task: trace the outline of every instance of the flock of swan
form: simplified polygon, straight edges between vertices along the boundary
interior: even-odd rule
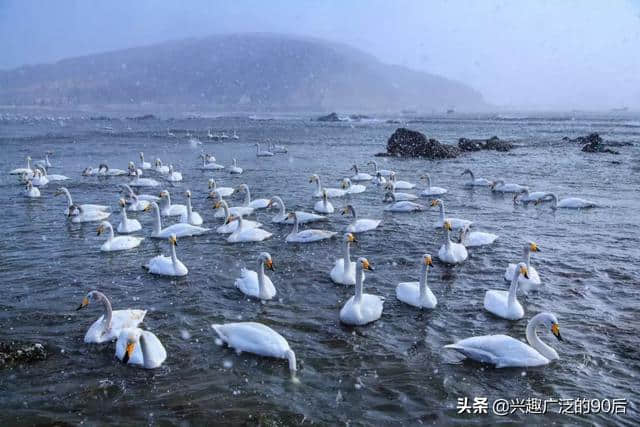
[[[349,325],[365,325],[380,319],[385,298],[364,292],[365,273],[375,270],[366,257],[351,258],[351,247],[357,240],[357,235],[379,229],[382,219],[360,217],[354,201],[370,184],[381,189],[386,206],[380,211],[409,214],[436,207],[440,213],[432,226],[443,231],[443,242],[436,256],[443,264],[454,265],[463,264],[468,257],[468,248],[490,245],[499,237],[494,234],[472,229],[474,221],[450,216],[445,209],[446,188],[433,186],[429,173],[420,178],[423,185],[397,179],[396,171],[380,169],[375,161],[371,161],[373,174],[361,172],[357,165],[352,165],[353,175],[344,177],[339,188],[324,187],[318,174],[310,175],[309,182],[313,187],[312,212],[288,210],[280,196],[253,199],[248,184],[231,187],[219,186],[213,177],[208,180],[208,196],[212,201],[214,209],[212,221],[222,221],[217,226],[205,227],[203,217],[192,206],[190,189],[183,193],[185,204],[174,204],[168,189],[156,190],[164,184],[182,180],[182,174],[158,159],[151,165],[140,152],[138,163],[130,162],[126,170],[109,168],[106,164],[86,168],[81,175],[115,176],[128,177],[131,181],[118,184],[122,197],[118,199],[119,222],[115,229],[108,220],[112,213],[108,205],[75,203],[67,187],[58,187],[53,195],[64,195],[66,199],[64,214],[73,223],[97,222],[97,235],[106,234],[106,240],[100,247],[101,251],[125,251],[138,247],[145,238],[131,234],[143,231],[140,222],[128,215],[150,213],[154,223],[147,237],[167,240],[169,247],[169,257],[161,254],[147,261],[143,267],[151,274],[176,277],[188,275],[189,269],[177,256],[177,240],[217,232],[230,243],[258,243],[273,236],[262,223],[246,218],[259,210],[277,210],[271,221],[274,226],[290,226],[291,230],[284,240],[288,243],[308,244],[334,238],[337,232],[306,225],[327,223],[336,210],[332,203],[348,195],[355,195],[337,211],[353,218],[341,235],[342,256],[327,273],[334,283],[354,287],[354,295],[345,302],[339,313],[340,322]],[[166,350],[156,335],[139,327],[146,314],[146,310],[133,309],[113,310],[108,296],[93,289],[84,297],[78,311],[93,303],[102,304],[104,312],[89,328],[83,340],[87,343],[108,343],[116,340],[115,356],[125,363],[151,369],[161,366],[167,356]],[[544,312],[530,318],[526,332],[527,344],[510,336],[500,334],[471,337],[446,346],[469,358],[498,367],[546,365],[559,357],[555,350],[540,340],[536,332],[543,326],[561,341],[558,319],[552,313]],[[507,264],[503,278],[510,283],[509,288],[486,290],[483,307],[495,316],[514,321],[524,318],[526,312],[518,299],[519,287],[528,292],[540,289],[541,277],[531,263],[531,254],[541,250],[535,242],[525,242],[522,261]],[[239,352],[247,352],[287,360],[292,373],[296,372],[296,356],[284,337],[266,325],[254,322],[234,322],[212,326],[217,335],[219,344],[225,343]],[[580,209],[597,207],[597,203],[574,197],[559,200],[553,192],[542,191],[530,192],[528,186],[476,177],[468,168],[462,173],[469,178],[461,184],[464,188],[483,187],[492,192],[513,194],[514,203],[550,204],[551,209]],[[260,252],[254,271],[243,267],[235,281],[235,287],[246,296],[264,301],[274,299],[278,288],[264,270],[274,271],[274,261],[268,252]],[[432,255],[426,253],[420,257],[418,281],[397,283],[396,296],[399,301],[419,309],[436,309],[437,299],[428,285],[429,270],[433,265]],[[24,196],[28,198],[41,197],[40,189],[52,181],[66,181],[68,176],[47,173],[52,166],[47,152],[45,158],[33,164],[29,156],[26,167],[9,171],[25,185]],[[227,171],[232,174],[244,173],[235,160],[230,167],[217,164],[214,156],[202,153],[202,171]],[[287,152],[285,147],[271,145],[267,152],[256,143],[256,157],[268,157]],[[241,204],[232,207],[226,199],[236,193],[244,196]],[[162,226],[170,218],[176,219],[173,224]],[[407,192],[422,187],[418,194]],[[420,198],[426,198],[430,203],[422,204]],[[154,177],[142,177],[143,171]],[[143,192],[155,189],[152,194]]]

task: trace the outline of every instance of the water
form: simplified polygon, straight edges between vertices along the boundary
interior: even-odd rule
[[[275,237],[259,244],[228,244],[217,234],[179,240],[178,257],[190,268],[188,278],[176,280],[155,277],[142,271],[141,265],[160,252],[168,252],[167,242],[148,239],[136,250],[110,254],[100,253],[96,224],[70,225],[63,214],[65,198],[53,196],[55,184],[42,189],[42,198],[28,201],[7,171],[22,166],[27,154],[38,160],[46,150],[54,151],[52,173],[68,174],[73,180],[65,184],[77,202],[117,205],[116,185],[127,178],[83,178],[81,169],[104,162],[122,169],[143,150],[149,162],[158,157],[184,174],[183,184],[168,187],[176,204],[184,202],[183,190],[192,189],[194,208],[213,226],[212,203],[206,199],[207,179],[212,176],[225,187],[248,183],[254,197],[282,196],[289,208],[311,211],[313,186],[307,182],[312,173],[320,174],[326,186],[336,187],[354,161],[363,169],[398,125],[379,120],[345,123],[316,123],[307,117],[271,116],[99,121],[72,115],[5,114],[1,123],[0,194],[4,243],[0,263],[4,285],[0,314],[1,339],[43,342],[53,355],[48,360],[0,371],[0,420],[26,423],[89,422],[201,424],[211,422],[364,424],[498,422],[502,417],[457,415],[457,397],[518,398],[629,398],[628,416],[592,415],[583,417],[559,414],[556,406],[546,415],[513,415],[508,419],[541,423],[617,423],[630,425],[638,422],[637,388],[640,365],[637,330],[640,326],[638,266],[640,122],[637,117],[615,118],[605,116],[471,117],[430,117],[406,125],[451,144],[459,137],[499,137],[516,140],[520,147],[509,153],[473,153],[447,162],[377,158],[382,167],[396,170],[400,179],[416,182],[425,171],[450,192],[444,198],[449,215],[474,220],[476,229],[500,234],[495,246],[470,250],[470,258],[460,267],[448,268],[435,259],[444,236],[432,226],[438,216],[435,208],[421,214],[382,214],[381,191],[373,187],[351,198],[362,217],[383,218],[381,229],[361,235],[351,255],[368,257],[377,270],[367,275],[365,291],[386,297],[382,319],[368,326],[353,328],[340,325],[338,311],[354,289],[332,284],[328,273],[342,250],[340,240],[304,245],[284,244],[289,228],[270,224],[272,213],[260,212],[256,216]],[[99,306],[75,312],[84,294],[94,288],[108,294],[115,308],[148,308],[144,326],[158,335],[169,353],[164,366],[152,371],[124,366],[114,358],[114,345],[85,345],[82,339],[87,328],[101,313]],[[471,335],[505,333],[523,340],[527,319],[543,310],[557,314],[565,342],[558,342],[547,332],[540,333],[562,356],[558,362],[542,368],[498,370],[470,362],[459,363],[460,356],[441,347]],[[299,384],[290,379],[285,361],[240,354],[215,344],[211,323],[252,319],[273,327],[287,339],[299,359]],[[495,318],[482,309],[485,289],[507,289],[502,277],[507,263],[517,261],[526,240],[535,240],[542,251],[532,257],[545,285],[540,292],[520,297],[527,315],[517,323]],[[581,212],[552,211],[547,207],[514,207],[510,197],[492,196],[487,189],[465,190],[459,175],[467,167],[481,176],[528,184],[537,189],[594,200],[610,207]],[[269,273],[278,291],[277,299],[264,303],[245,299],[232,285],[242,266],[253,267],[260,251],[270,251],[277,271]],[[396,301],[394,287],[400,281],[417,280],[419,258],[427,251],[435,256],[429,283],[439,302],[436,310],[421,312]],[[577,145],[560,142],[561,137],[582,135],[599,130],[607,139],[636,142],[617,156],[582,153]],[[190,145],[187,131],[204,141],[202,148],[228,166],[235,157],[246,172],[239,176],[197,170],[199,149]],[[256,159],[253,143],[267,140],[288,146],[289,154]],[[206,142],[209,128],[215,133],[240,134],[240,141]],[[335,213],[324,227],[340,232],[349,221]],[[142,222],[144,234],[150,233],[151,214],[129,214]]]

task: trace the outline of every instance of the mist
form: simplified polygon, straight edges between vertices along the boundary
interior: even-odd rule
[[[487,102],[499,108],[551,110],[587,109],[602,110],[619,107],[640,109],[640,3],[629,1],[543,1],[529,2],[505,1],[433,1],[355,1],[351,2],[329,1],[244,1],[217,3],[201,0],[182,2],[145,0],[132,2],[118,0],[109,2],[63,1],[56,2],[5,0],[0,4],[0,68],[9,69],[28,64],[46,63],[69,57],[149,44],[167,40],[224,33],[269,32],[310,36],[348,44],[372,54],[383,61],[437,74],[466,83],[480,91]]]

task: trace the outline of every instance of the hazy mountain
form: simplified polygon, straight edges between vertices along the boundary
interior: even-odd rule
[[[485,105],[481,94],[464,84],[438,76],[382,63],[372,56],[348,46],[314,39],[265,34],[215,35],[201,39],[189,39],[62,60],[57,63],[25,67],[0,72],[0,104],[90,105],[121,104],[182,104],[207,106],[211,108],[242,110],[314,110],[397,111],[403,109],[414,109],[422,111],[456,109],[480,109]]]

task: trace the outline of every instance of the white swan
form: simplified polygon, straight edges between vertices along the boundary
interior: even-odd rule
[[[288,234],[286,238],[286,242],[291,243],[309,243],[332,238],[338,233],[330,231],[315,229],[307,229],[299,232],[299,224],[297,216],[295,212],[289,212],[288,217],[293,219],[294,223],[292,231]]]
[[[234,191],[240,192],[245,194],[243,205],[245,207],[249,207],[253,209],[266,209],[270,204],[270,199],[259,199],[251,200],[251,194],[249,188],[247,184],[242,184]]]
[[[49,151],[48,151],[44,153],[44,158],[35,162],[35,166],[39,166],[43,168],[50,168],[53,166],[52,165],[49,159],[49,155],[53,153]]]
[[[411,212],[422,211],[426,208],[419,204],[409,201],[396,201],[395,194],[392,192],[386,192],[383,201],[389,201],[392,203],[385,207],[383,211],[396,212]]]
[[[224,202],[223,198],[217,194],[213,194],[214,203],[213,207],[214,211],[214,218],[225,218],[226,216],[225,212],[221,205],[217,202]],[[235,216],[246,216],[251,215],[254,211],[254,209],[250,207],[240,206],[236,206],[232,207],[228,207],[228,211]]]
[[[159,173],[165,175],[169,173],[169,167],[165,165],[163,165],[161,160],[158,157],[155,161],[155,165],[154,170]]]
[[[169,166],[169,172],[167,177],[166,178],[167,181],[172,182],[181,182],[183,179],[182,175],[180,172],[174,171],[173,165],[171,163]]]
[[[27,197],[32,198],[36,198],[40,197],[41,193],[40,193],[39,189],[33,186],[31,180],[28,180],[24,191],[24,195]]]
[[[438,256],[441,261],[448,264],[459,264],[465,261],[468,257],[468,253],[465,247],[461,244],[452,242],[450,238],[450,233],[452,229],[451,223],[446,219],[442,228],[445,230],[445,242],[438,251]]]
[[[161,220],[160,209],[157,203],[150,201],[150,205],[143,211],[148,212],[152,211],[154,218],[151,236],[153,238],[167,238],[174,234],[178,237],[186,237],[200,235],[204,234],[210,230],[210,229],[183,223],[174,224],[168,227],[163,229]]]
[[[380,224],[382,220],[377,220],[365,218],[359,219],[356,210],[353,206],[349,204],[344,207],[341,211],[341,215],[345,215],[352,214],[354,219],[353,222],[346,227],[346,231],[352,233],[359,233],[373,230],[377,228]]]
[[[232,139],[237,140],[239,140],[239,136],[237,134],[235,130],[234,131],[232,137]]]
[[[159,200],[159,197],[147,195],[137,195],[128,184],[122,184],[122,188],[121,192],[124,196],[126,201],[129,205],[128,210],[134,212],[139,212],[144,210],[149,204],[152,199],[148,199],[145,197],[151,197]]]
[[[541,280],[537,271],[530,263],[530,256],[531,252],[540,252],[538,245],[534,242],[527,242],[524,247],[523,252],[523,257],[522,261],[525,265],[527,269],[528,277],[520,276],[518,280],[521,287],[525,292],[538,289],[541,284]],[[504,280],[510,281],[515,273],[517,265],[513,263],[509,263],[504,274]]]
[[[151,163],[144,160],[144,153],[142,152],[139,153],[140,161],[139,168],[143,170],[147,170],[152,168]]]
[[[345,233],[343,240],[345,242],[343,258],[336,259],[334,266],[330,272],[330,277],[334,283],[346,285],[355,285],[356,281],[356,262],[351,261],[350,252],[350,243],[357,243],[356,237],[351,233]],[[362,280],[364,280],[364,272],[363,276]]]
[[[371,181],[373,178],[373,176],[367,173],[360,173],[356,164],[353,164],[352,168],[350,168],[354,170],[354,174],[355,175],[351,176],[351,180],[355,182],[362,181]]]
[[[518,320],[524,317],[524,309],[517,299],[518,281],[520,275],[528,279],[528,273],[525,263],[520,262],[514,271],[511,281],[511,284],[508,291],[494,290],[490,290],[486,291],[484,299],[484,308],[496,316],[510,320]]]
[[[350,325],[364,325],[372,322],[378,320],[381,316],[383,308],[384,299],[375,295],[363,293],[363,282],[364,270],[373,270],[366,258],[358,258],[356,265],[356,272],[355,295],[348,299],[342,308],[339,316],[341,322]]]
[[[118,233],[126,234],[135,232],[141,230],[142,227],[140,223],[137,219],[128,219],[126,211],[126,204],[124,199],[119,199],[119,206],[120,204],[122,218],[120,223],[118,224],[117,229]]]
[[[152,178],[143,178],[142,175],[143,173],[141,169],[137,169],[133,179],[128,183],[129,186],[134,187],[156,187],[160,185],[158,181]]]
[[[482,246],[489,245],[495,242],[498,237],[498,235],[491,233],[476,231],[470,231],[470,227],[467,225],[461,229],[460,236],[460,243],[467,247],[477,247]]]
[[[271,255],[266,252],[261,252],[258,257],[258,265],[257,272],[243,268],[241,270],[241,277],[235,280],[235,287],[239,289],[245,295],[257,298],[261,300],[269,300],[274,298],[276,294],[276,290],[270,278],[264,274],[265,265],[269,270],[274,271],[274,269]]]
[[[529,191],[529,187],[518,184],[512,183],[506,183],[501,179],[494,181],[490,187],[492,192],[501,193],[520,193],[526,190]]]
[[[109,299],[101,292],[92,289],[83,299],[77,310],[85,308],[92,302],[102,302],[105,311],[90,327],[87,331],[84,338],[84,343],[103,343],[112,341],[118,338],[120,332],[124,329],[137,327],[143,320],[147,312],[146,310],[131,309],[119,310],[113,311]]]
[[[149,260],[147,264],[143,266],[150,273],[158,275],[180,277],[188,275],[188,269],[177,257],[175,248],[177,245],[177,239],[175,234],[172,234],[168,239],[170,246],[171,255],[168,257],[161,254]]]
[[[19,175],[26,174],[28,179],[29,178],[33,177],[34,172],[31,166],[31,160],[32,160],[30,156],[27,156],[26,160],[27,164],[26,168],[20,168],[14,169],[9,172],[9,174],[14,175]]]
[[[526,204],[538,202],[542,201],[550,197],[548,192],[539,191],[531,192],[527,189],[519,193],[516,193],[513,198],[513,203],[516,204],[522,203]]]
[[[444,188],[431,185],[431,179],[428,173],[421,178],[426,180],[426,188],[419,194],[424,197],[435,196],[446,194],[448,190]]]
[[[469,169],[465,169],[465,171],[460,175],[463,176],[466,174],[469,174],[470,178],[464,185],[468,187],[480,186],[487,187],[492,185],[493,183],[494,182],[484,178],[475,178],[474,173]]]
[[[260,323],[254,322],[238,322],[218,325],[213,323],[212,327],[220,339],[230,347],[235,349],[237,353],[246,352],[268,357],[284,359],[288,361],[289,369],[294,374],[296,370],[296,358],[295,354],[291,349],[286,339],[272,329]]]
[[[259,143],[257,143],[255,144],[256,148],[256,156],[259,157],[269,157],[274,156],[274,153],[273,153],[269,151],[262,151]]]
[[[418,196],[410,193],[400,192],[395,192],[395,184],[393,181],[389,181],[384,185],[384,189],[388,192],[392,192],[394,196],[394,200],[399,201],[410,201],[417,200]],[[389,202],[389,198],[385,195],[383,202]]]
[[[34,175],[32,179],[32,182],[33,186],[38,187],[45,186],[49,183],[49,179],[45,176],[43,174],[41,170],[37,168],[34,171]]]
[[[394,189],[412,189],[417,185],[408,181],[396,180],[396,173],[392,172],[389,177],[391,182],[393,182],[394,186]]]
[[[113,226],[107,221],[102,221],[97,230],[97,236],[101,235],[106,229],[109,233],[108,240],[101,245],[100,250],[105,252],[126,250],[138,247],[144,238],[129,236],[114,236]]]
[[[95,176],[93,175],[105,177],[110,176],[119,176],[126,175],[129,173],[122,169],[113,168],[109,168],[109,166],[105,163],[101,163],[96,170],[92,167],[88,167],[83,170],[82,175],[85,176]]]
[[[198,212],[193,211],[192,207],[191,200],[192,195],[190,190],[188,190],[184,193],[187,199],[187,210],[182,214],[180,218],[180,222],[190,224],[195,226],[199,226],[203,224],[202,218]]]
[[[234,157],[233,161],[233,165],[228,168],[228,169],[231,174],[241,174],[243,173],[243,169],[237,166],[237,161]]]
[[[148,369],[154,369],[160,367],[166,359],[167,354],[165,348],[155,334],[138,328],[130,328],[122,330],[117,340],[115,353],[116,357],[124,363],[130,365],[139,366]]]
[[[237,220],[231,220],[231,214],[229,208],[225,200],[219,200],[214,207],[216,209],[222,209],[224,213],[224,223],[216,229],[217,232],[223,234],[228,234],[232,233],[236,231],[239,223]],[[245,229],[261,227],[263,225],[259,222],[248,220],[243,220],[243,226]]]
[[[278,209],[278,213],[272,218],[272,222],[280,224],[293,224],[294,222],[293,218],[288,218],[285,205],[282,199],[278,196],[272,196],[269,208],[270,207],[275,205]],[[319,221],[327,221],[327,216],[319,215],[302,211],[295,211],[299,222],[299,224],[304,224]]]
[[[63,181],[71,179],[67,176],[59,174],[49,174],[46,168],[39,166],[37,166],[38,170],[39,168],[46,179],[47,178],[49,182],[58,181]]]
[[[363,192],[366,191],[366,186],[365,186],[361,184],[353,184],[349,178],[344,178],[341,182],[341,187],[345,190],[347,194],[358,194]]]
[[[547,365],[552,361],[559,359],[557,352],[552,348],[541,341],[536,332],[538,326],[542,325],[548,328],[557,339],[562,341],[557,317],[550,313],[544,312],[536,315],[527,323],[526,336],[528,345],[519,340],[506,335],[488,335],[468,338],[443,347],[455,350],[467,357],[480,362],[494,365],[498,368],[513,367],[529,367]]]
[[[322,197],[322,199],[318,201],[314,204],[314,210],[317,212],[326,214],[330,214],[334,212],[334,208],[332,204],[328,199],[328,197],[327,192],[323,190]]]
[[[262,241],[271,237],[273,234],[257,227],[245,227],[243,221],[242,216],[232,216],[227,219],[227,223],[236,220],[238,223],[236,230],[227,237],[227,242],[231,243],[252,242],[257,242]]]
[[[269,151],[270,151],[275,154],[284,154],[288,152],[287,148],[281,145],[276,145],[275,143],[271,142],[270,142],[268,148],[269,146]]]
[[[100,221],[104,220],[109,217],[111,213],[98,210],[90,210],[86,211],[80,206],[74,204],[67,208],[68,212],[67,217],[71,218],[71,222],[76,223],[92,222],[96,221]]]
[[[345,190],[337,188],[323,188],[321,182],[320,178],[317,174],[313,174],[309,179],[309,183],[316,183],[316,190],[313,195],[313,196],[318,198],[323,196],[323,191],[326,191],[328,198],[344,197],[347,193]]]
[[[159,204],[161,211],[162,216],[181,216],[187,213],[187,207],[182,204],[172,204],[170,194],[167,190],[164,190],[159,193],[160,200]]]
[[[419,308],[433,309],[437,304],[437,299],[427,284],[427,279],[429,267],[432,266],[432,259],[430,254],[423,254],[421,261],[421,270],[419,282],[402,282],[397,285],[396,290],[397,299],[409,305]]]
[[[212,156],[208,154],[204,155],[205,154],[201,154],[200,156],[203,160],[203,165],[199,168],[202,170],[221,170],[225,168],[224,166],[219,164],[215,163],[215,157]]]
[[[213,179],[211,177],[208,181],[208,187],[210,192],[208,198],[214,198],[215,193],[216,194],[222,197],[229,197],[234,193],[234,189],[231,187],[217,187],[217,182]]]
[[[597,203],[587,200],[579,198],[572,197],[559,200],[556,194],[552,193],[547,193],[548,198],[552,201],[551,209],[555,210],[559,208],[576,209],[584,209],[598,207]],[[536,205],[542,202],[540,201],[535,202]]]
[[[375,176],[372,180],[372,183],[378,186],[382,186],[386,184],[387,182],[387,180],[379,173],[381,172],[377,172]]]
[[[431,207],[438,206],[439,208],[439,220],[434,224],[435,228],[439,228],[444,225],[445,221],[449,222],[452,229],[461,229],[468,226],[472,226],[473,222],[468,220],[463,219],[446,217],[445,214],[445,209],[444,202],[440,199],[435,199],[431,201]]]
[[[379,174],[383,177],[390,177],[394,171],[383,169],[378,169],[378,165],[376,161],[372,160],[367,163],[374,166],[374,173],[375,175]]]

